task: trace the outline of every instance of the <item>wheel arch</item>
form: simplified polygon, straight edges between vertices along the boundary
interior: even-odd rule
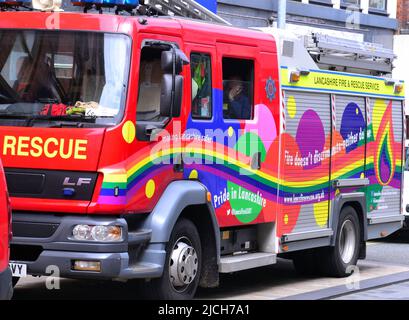
[[[202,273],[200,283],[201,287],[214,287],[218,285],[219,281],[218,265],[220,258],[220,231],[213,206],[207,199],[208,190],[203,184],[197,181],[185,180],[170,183],[162,195],[154,209],[147,218],[144,224],[144,228],[152,230],[151,243],[168,243],[173,229],[179,219],[184,218],[188,219],[194,223],[199,233],[202,245],[202,258],[203,262]]]
[[[331,246],[335,246],[336,236],[336,231],[338,227],[340,213],[344,208],[349,206],[353,208],[357,214],[360,226],[360,241],[361,239],[360,258],[364,255],[365,245],[364,245],[368,238],[367,231],[367,219],[366,202],[366,198],[365,193],[361,192],[354,193],[346,193],[338,195],[334,201],[333,213],[332,217],[332,228],[334,231],[334,235],[331,240]]]

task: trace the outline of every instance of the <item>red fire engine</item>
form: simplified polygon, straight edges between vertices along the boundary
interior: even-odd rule
[[[302,272],[346,276],[359,258],[365,258],[365,240],[386,236],[402,227],[401,185],[404,132],[402,122],[403,83],[380,77],[321,70],[296,37],[237,28],[183,18],[150,16],[158,7],[140,6],[126,2],[95,4],[97,10],[117,13],[93,14],[91,2],[84,3],[84,13],[14,11],[10,2],[4,3],[5,11],[0,13],[0,146],[12,201],[14,238],[11,247],[12,266],[17,266],[14,276],[45,275],[49,265],[57,265],[62,277],[120,280],[146,279],[147,290],[158,298],[173,299],[192,298],[198,286],[213,287],[218,285],[220,273],[228,273],[273,264],[278,256],[293,259],[295,267]],[[215,16],[194,6],[192,12],[204,12],[210,19]]]

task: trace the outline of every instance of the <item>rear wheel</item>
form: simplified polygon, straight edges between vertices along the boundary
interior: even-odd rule
[[[196,226],[189,220],[185,219],[181,219],[176,224],[167,245],[167,253],[166,260],[162,277],[157,279],[153,279],[145,285],[149,299],[150,298],[165,300],[179,300],[192,299],[197,289],[199,283],[201,270],[201,260],[202,256],[200,238]]]
[[[350,268],[356,264],[359,256],[360,232],[360,226],[357,214],[353,208],[348,206],[343,208],[341,212],[336,233],[335,247],[325,248],[322,252],[323,270],[326,274],[337,277],[342,277],[349,276],[351,272]]]

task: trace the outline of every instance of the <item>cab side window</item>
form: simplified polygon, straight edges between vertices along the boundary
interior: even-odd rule
[[[212,88],[211,59],[210,55],[206,54],[198,53],[191,53],[191,75],[192,79],[191,83],[192,101],[192,108],[191,110],[192,118],[197,119],[210,119],[212,116]]]
[[[139,92],[137,110],[137,121],[161,121],[160,110],[161,84],[163,73],[161,66],[161,56],[163,49],[159,48],[146,46],[141,50],[141,56],[139,82]]]
[[[223,58],[222,64],[223,68],[223,113],[224,119],[238,119],[245,120],[252,119],[253,111],[254,74],[254,61],[250,60],[233,58]]]

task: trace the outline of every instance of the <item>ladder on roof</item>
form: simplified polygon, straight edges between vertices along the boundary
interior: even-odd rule
[[[384,74],[391,73],[393,68],[393,62],[396,57],[393,50],[385,48],[379,44],[349,40],[313,32],[312,35],[307,37],[305,45],[306,48],[317,63],[330,67],[340,67],[346,70],[351,69],[361,70],[365,73],[375,74],[379,75]]]
[[[161,14],[168,16],[181,16],[183,17],[201,20],[208,22],[218,23],[227,25],[231,24],[216,14],[212,12],[193,0],[142,0],[141,2],[145,5],[153,8]]]

